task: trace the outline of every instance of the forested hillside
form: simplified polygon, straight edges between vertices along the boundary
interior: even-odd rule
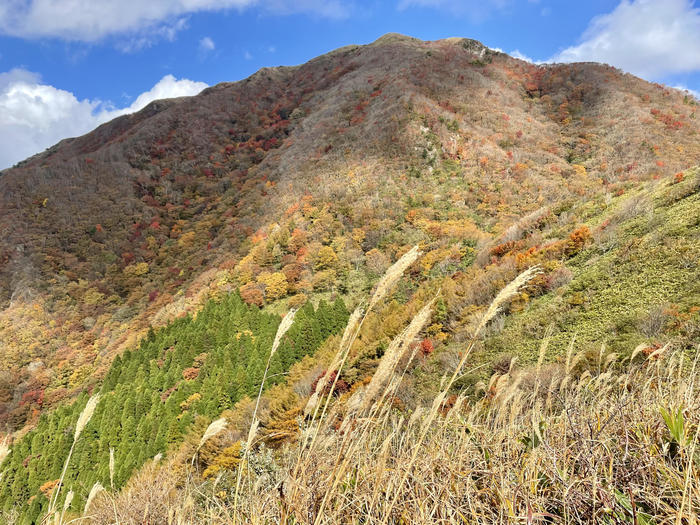
[[[662,523],[697,512],[698,344],[700,337],[700,145],[696,98],[598,63],[533,65],[464,38],[426,42],[392,33],[367,46],[348,46],[295,67],[264,69],[245,80],[211,87],[195,97],[161,101],[47,150],[0,174],[0,522],[30,524],[49,517],[63,524],[78,518],[98,523],[346,523],[575,522],[592,515],[601,523]]]
[[[213,86],[194,98],[155,102],[137,114],[121,117],[80,138],[67,140],[1,174],[0,297],[3,307],[0,317],[0,419],[9,431],[34,424],[41,411],[98,384],[114,356],[135,345],[151,324],[159,326],[178,315],[199,308],[213,290],[239,288],[246,301],[260,305],[290,301],[297,305],[316,293],[366,289],[407,244],[420,243],[428,252],[426,273],[437,262],[491,242],[524,216],[570,200],[623,193],[640,181],[673,176],[698,162],[696,102],[689,96],[599,64],[535,65],[514,59],[466,38],[427,42],[389,34],[371,45],[346,47],[297,67],[264,69],[244,81]],[[564,215],[572,232],[580,221],[573,215]]]
[[[151,331],[139,346],[116,358],[105,378],[100,390],[100,401],[73,452],[63,484],[75,494],[72,505],[82,506],[94,482],[117,489],[123,486],[134,470],[155,456],[180,443],[187,433],[206,424],[246,396],[255,397],[260,387],[279,320],[279,316],[263,313],[256,306],[248,307],[234,292],[219,301],[211,301],[194,317],[181,318],[156,332]],[[82,396],[74,403],[41,416],[36,428],[14,444],[11,458],[4,464],[0,504],[4,510],[20,509],[20,523],[34,523],[46,512],[50,495],[57,484],[72,444],[76,422],[87,401],[87,396]],[[295,316],[295,324],[287,332],[271,362],[266,387],[282,382],[290,366],[304,356],[313,354],[325,339],[343,328],[349,315],[340,299],[331,306],[322,301],[316,309],[308,302]]]

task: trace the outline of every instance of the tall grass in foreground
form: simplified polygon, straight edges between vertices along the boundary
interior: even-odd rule
[[[647,356],[640,348],[624,361],[602,349],[593,364],[576,352],[574,340],[562,365],[545,365],[548,339],[543,340],[536,368],[493,376],[477,402],[450,393],[483,329],[498,310],[539,271],[533,268],[520,275],[494,298],[465,348],[456,369],[445,378],[432,405],[404,415],[392,408],[391,401],[409,365],[399,365],[414,337],[429,319],[432,301],[425,306],[391,344],[369,385],[346,402],[330,403],[330,394],[311,399],[300,440],[280,451],[275,460],[274,475],[246,465],[256,460],[256,452],[249,450],[237,473],[248,481],[236,484],[236,490],[220,490],[219,479],[179,487],[163,468],[154,475],[170,483],[169,497],[161,515],[164,523],[336,524],[347,523],[510,523],[697,524],[700,513],[700,455],[697,447],[700,422],[699,352],[674,351],[668,346]],[[341,367],[365,317],[360,312],[353,315],[333,363]],[[115,498],[118,506],[130,506],[144,485],[134,482]],[[99,511],[100,494],[95,497],[93,523],[115,523],[107,510]]]
[[[288,476],[282,486],[253,482],[251,490],[240,493],[237,523],[419,523],[563,523],[696,524],[700,513],[700,459],[697,451],[700,404],[696,364],[683,353],[671,353],[662,359],[641,362],[616,371],[617,362],[595,374],[567,375],[560,369],[550,377],[548,369],[504,377],[481,401],[467,404],[459,397],[450,411],[446,406],[420,411],[410,419],[389,411],[385,418],[369,420],[342,436],[329,426],[322,429],[322,445],[306,456],[296,477],[291,477],[300,450],[289,447],[278,460],[278,468]],[[198,495],[201,507],[190,509],[182,523],[230,523],[233,515],[232,500],[208,494],[203,485]],[[355,445],[349,455],[347,434]],[[338,468],[339,460],[348,463],[342,470]],[[539,385],[536,394],[531,381]]]
[[[66,511],[70,506],[73,496],[72,489],[66,496],[62,512],[58,515],[56,507],[66,472],[76,444],[87,424],[92,417],[99,401],[99,394],[95,394],[89,398],[78,418],[74,432],[73,439],[59,479],[52,493],[48,510],[42,522],[47,523],[51,520],[55,523],[63,523],[63,518]]]

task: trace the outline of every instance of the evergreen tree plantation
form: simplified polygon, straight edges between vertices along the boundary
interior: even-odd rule
[[[209,421],[244,397],[257,395],[280,318],[245,304],[235,292],[218,301],[211,301],[194,317],[182,318],[157,331],[150,330],[137,348],[129,350],[115,359],[103,382],[100,401],[92,418],[77,443],[63,483],[76,494],[73,505],[81,506],[94,483],[99,481],[105,487],[120,488],[143,463],[180,442],[198,419]],[[72,403],[42,416],[36,427],[14,445],[10,460],[4,464],[0,504],[6,511],[18,507],[18,502],[27,501],[28,505],[22,507],[20,523],[36,523],[47,509],[49,492],[58,480],[73,439],[73,429],[88,397],[84,395]],[[304,356],[312,354],[331,335],[343,329],[349,314],[339,297],[332,305],[322,300],[316,309],[308,302],[297,312],[293,325],[286,333],[272,360],[266,386],[281,382],[290,366]],[[114,474],[110,477],[110,449],[114,450]]]

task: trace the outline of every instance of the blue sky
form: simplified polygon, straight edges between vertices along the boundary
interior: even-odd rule
[[[700,92],[700,7],[693,0],[588,0],[584,2],[556,0],[391,0],[387,1],[287,0],[0,0],[0,170],[67,137],[78,135],[113,117],[139,109],[155,98],[195,94],[207,85],[242,79],[264,66],[298,64],[343,45],[368,43],[388,32],[397,32],[428,40],[457,36],[470,37],[511,54],[535,61],[602,61],[651,80]]]

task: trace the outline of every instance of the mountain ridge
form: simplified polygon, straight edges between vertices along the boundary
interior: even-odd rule
[[[47,406],[86,387],[99,376],[113,355],[130,346],[153,321],[196,307],[199,295],[211,293],[212,280],[225,278],[224,288],[247,290],[262,304],[339,289],[315,261],[320,248],[312,245],[311,255],[256,256],[252,267],[246,259],[277,225],[308,222],[307,237],[326,247],[337,234],[349,240],[354,230],[368,230],[360,242],[351,239],[354,261],[343,260],[333,272],[346,275],[341,294],[357,288],[355,272],[366,272],[366,255],[376,249],[387,261],[399,256],[406,240],[419,239],[434,250],[453,242],[464,232],[480,245],[544,203],[621,191],[636,180],[670,177],[698,162],[695,109],[682,95],[598,64],[534,65],[491,50],[476,41],[460,38],[428,42],[390,33],[365,46],[347,46],[297,66],[261,69],[246,80],[212,86],[195,97],[156,101],[137,113],[118,118],[81,137],[69,139],[1,173],[3,239],[0,244],[3,362],[11,370],[2,419],[14,410],[36,374],[27,371],[39,361],[48,373],[39,385],[56,395]],[[286,256],[289,269],[285,276],[289,293],[280,297],[268,294],[267,274],[280,273]],[[31,404],[11,419],[20,427],[32,411]],[[55,372],[59,364],[81,372],[78,377]],[[312,224],[322,221],[330,233],[316,233]],[[417,195],[421,202],[411,204],[399,195]],[[399,240],[396,225],[411,233]],[[44,350],[27,341],[46,343]],[[350,245],[333,250],[339,256]]]

